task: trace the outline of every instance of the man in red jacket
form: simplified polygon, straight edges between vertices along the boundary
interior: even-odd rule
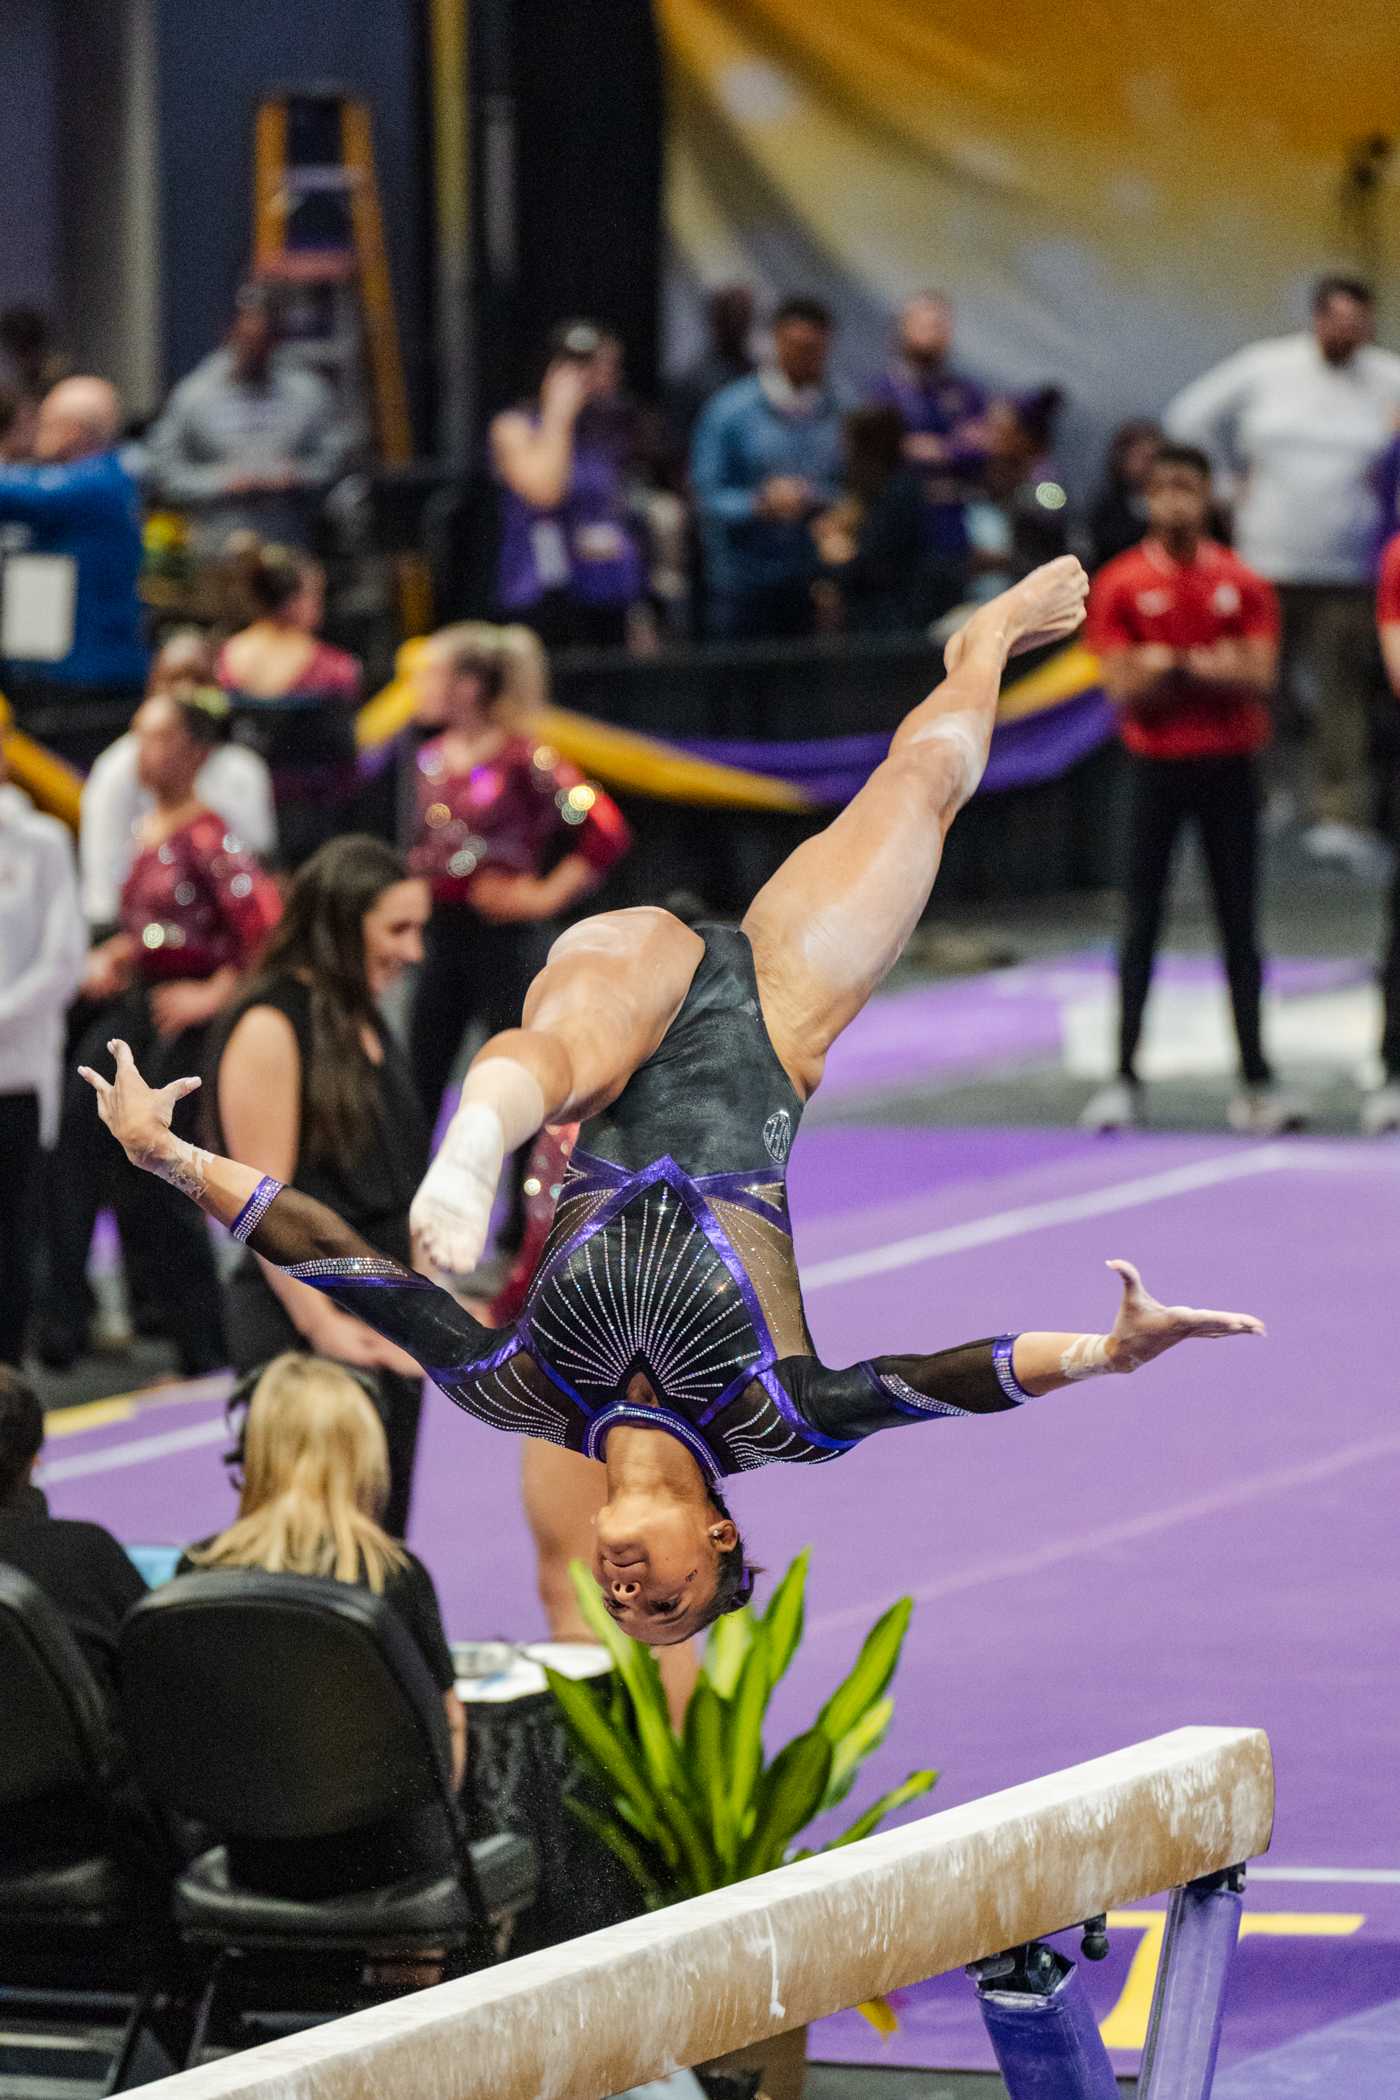
[[[1260,1039],[1261,965],[1257,934],[1259,755],[1271,735],[1269,700],[1276,682],[1280,620],[1274,588],[1206,534],[1211,498],[1209,461],[1194,447],[1168,445],[1159,452],[1147,482],[1148,537],[1106,565],[1094,582],[1088,636],[1101,657],[1104,686],[1117,706],[1131,767],[1130,844],[1119,968],[1121,1005],[1118,1078],[1092,1098],[1082,1120],[1101,1131],[1127,1127],[1141,1120],[1143,1095],[1135,1064],[1178,837],[1189,823],[1199,835],[1221,938],[1241,1062],[1241,1085],[1229,1109],[1236,1129],[1269,1134],[1300,1121],[1299,1110],[1276,1088]]]
[[[1396,869],[1390,894],[1386,948],[1381,971],[1384,1016],[1381,1052],[1385,1075],[1382,1085],[1367,1098],[1362,1110],[1362,1126],[1368,1133],[1379,1135],[1400,1130],[1400,865]],[[1400,701],[1400,532],[1389,540],[1382,555],[1377,600],[1377,621],[1387,679],[1394,694]]]

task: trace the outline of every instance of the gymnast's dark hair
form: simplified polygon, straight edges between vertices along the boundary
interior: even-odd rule
[[[348,834],[332,838],[304,863],[288,888],[281,921],[262,952],[257,972],[239,997],[228,1026],[290,975],[309,983],[314,1086],[304,1089],[306,1122],[301,1141],[310,1159],[352,1158],[370,1138],[377,1094],[363,1040],[366,1027],[376,1031],[382,1024],[365,969],[363,919],[386,890],[409,877],[406,862],[395,849],[370,835]]]
[[[750,1602],[756,1578],[763,1570],[747,1562],[743,1538],[738,1536],[733,1547],[719,1553],[715,1593],[709,1603],[698,1616],[693,1631],[701,1632],[720,1617],[743,1608]],[[718,1489],[711,1485],[708,1498],[720,1516],[733,1522],[730,1511]]]

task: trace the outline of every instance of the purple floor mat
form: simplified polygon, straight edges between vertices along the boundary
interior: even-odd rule
[[[1357,1144],[1254,1147],[1228,1139],[1134,1136],[1107,1147],[1072,1133],[843,1127],[812,1128],[798,1150],[792,1194],[815,1337],[830,1362],[1030,1325],[1104,1327],[1117,1290],[1102,1261],[1126,1253],[1161,1295],[1258,1311],[1271,1339],[1188,1349],[1130,1382],[1107,1381],[980,1424],[922,1423],[815,1472],[772,1470],[737,1483],[736,1513],[759,1559],[776,1570],[805,1542],[814,1546],[808,1634],[774,1713],[774,1741],[809,1719],[883,1604],[905,1590],[917,1596],[890,1738],[869,1767],[850,1812],[916,1764],[943,1770],[930,1806],[948,1806],[1189,1721],[1259,1723],[1272,1733],[1280,1781],[1274,1867],[1386,1871],[1400,1867],[1394,1806],[1400,1735],[1392,1662],[1400,1647],[1400,1587],[1393,1578],[1400,1439],[1388,1359],[1400,1178],[1388,1156]],[[1281,1937],[1255,1931],[1243,1944],[1226,2022],[1223,2063],[1237,2066],[1394,2000],[1400,1964],[1400,1885],[1254,1882],[1246,1911],[1290,1919]],[[541,1626],[516,1490],[517,1453],[439,1400],[427,1408],[412,1537],[434,1570],[452,1634],[533,1633]],[[52,1445],[55,1508],[104,1520],[129,1538],[182,1539],[215,1529],[231,1512],[209,1402],[171,1406]],[[950,1977],[903,1995],[901,2031],[885,2045],[853,2014],[822,2023],[812,2037],[817,2057],[982,2068],[990,2063],[969,1985]],[[1116,1930],[1110,1961],[1088,1975],[1096,2007],[1130,2037],[1132,2004],[1145,2005],[1136,1925]],[[65,1461],[203,1427],[210,1441],[65,1478]]]

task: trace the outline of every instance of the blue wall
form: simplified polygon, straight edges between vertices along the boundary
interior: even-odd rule
[[[281,84],[337,83],[366,96],[373,112],[375,148],[400,325],[412,389],[420,400],[425,354],[424,312],[428,232],[424,216],[429,149],[420,108],[419,6],[413,0],[159,0],[160,162],[164,293],[163,344],[167,376],[172,381],[187,372],[220,338],[227,324],[232,293],[249,258],[253,121],[258,99]]]

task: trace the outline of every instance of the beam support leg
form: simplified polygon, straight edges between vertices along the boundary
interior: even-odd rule
[[[1239,1933],[1245,1870],[1240,1866],[1173,1890],[1138,2086],[1139,2100],[1210,2100],[1219,2045],[1225,1995]]]
[[[1118,2086],[1075,1965],[1047,1946],[1034,1942],[1007,1955],[973,1965],[969,1973],[977,1979],[979,2007],[1011,2100],[1118,2100]]]

